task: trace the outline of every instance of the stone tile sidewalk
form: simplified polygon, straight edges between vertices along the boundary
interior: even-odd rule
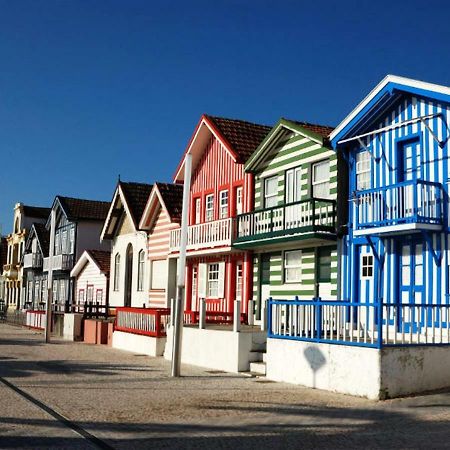
[[[49,345],[44,344],[42,334],[2,324],[0,328],[0,448],[56,448],[183,449],[257,449],[358,448],[448,448],[450,435],[450,393],[445,392],[420,397],[378,402],[232,374],[216,373],[189,366],[182,366],[183,377],[176,379],[169,378],[170,364],[161,358],[152,358],[105,347],[57,341]]]

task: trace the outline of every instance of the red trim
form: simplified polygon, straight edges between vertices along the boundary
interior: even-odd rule
[[[166,336],[164,325],[161,318],[170,316],[170,309],[166,308],[145,308],[123,307],[116,307],[116,318],[114,324],[114,330],[126,332],[134,334],[144,335],[152,337],[162,337]],[[125,312],[131,312],[144,314],[151,315],[155,316],[156,324],[156,331],[150,331],[142,330],[120,326],[117,325],[117,316],[120,311]]]

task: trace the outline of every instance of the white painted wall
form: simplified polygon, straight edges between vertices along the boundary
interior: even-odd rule
[[[163,355],[166,342],[166,337],[159,338],[135,334],[118,331],[114,331],[113,334],[112,347],[118,349],[129,351],[154,357]]]
[[[235,333],[230,330],[204,329],[200,329],[196,327],[184,327],[182,337],[182,351],[181,362],[185,364],[189,364],[216,370],[221,370],[229,372],[233,372],[248,371],[250,363],[249,354],[255,343],[261,343],[265,341],[265,332],[241,332]],[[171,360],[172,354],[173,327],[169,327],[167,331],[167,339],[166,348],[164,354],[165,359]]]
[[[131,243],[133,247],[133,270],[131,306],[136,307],[140,307],[144,304],[148,305],[149,279],[149,268],[147,244],[147,236],[146,232],[140,231],[117,236],[112,241],[111,259],[110,280],[110,294],[109,299],[111,307],[124,306],[124,302],[125,294],[124,290],[125,286],[125,267],[127,246]],[[145,251],[144,266],[144,282],[142,291],[137,291],[138,273],[138,255],[141,250]],[[115,292],[114,287],[115,256],[118,252],[121,255],[120,260],[120,272],[119,289]]]
[[[284,339],[276,339],[268,338],[267,343],[267,379],[292,383],[332,391],[348,394],[367,397],[371,399],[378,399],[380,391],[380,350],[372,348],[315,343]]]
[[[82,339],[82,321],[83,315],[75,313],[65,313],[63,329],[63,338],[70,341],[76,341]]]

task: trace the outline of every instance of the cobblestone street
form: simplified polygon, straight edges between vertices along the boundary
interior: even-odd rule
[[[331,448],[449,448],[450,394],[446,392],[412,398],[376,402],[254,378],[208,371],[188,366],[182,366],[183,378],[173,379],[169,378],[170,364],[161,358],[152,358],[105,347],[58,341],[45,346],[42,334],[2,324],[0,330],[0,448],[151,448],[155,449],[204,448],[262,449]]]

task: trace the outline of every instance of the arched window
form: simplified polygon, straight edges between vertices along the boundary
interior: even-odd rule
[[[115,256],[114,267],[114,291],[118,291],[119,290],[120,270],[120,255],[118,252]]]
[[[143,291],[144,277],[144,268],[145,254],[144,250],[140,250],[138,257],[138,281],[137,290],[139,291]]]

